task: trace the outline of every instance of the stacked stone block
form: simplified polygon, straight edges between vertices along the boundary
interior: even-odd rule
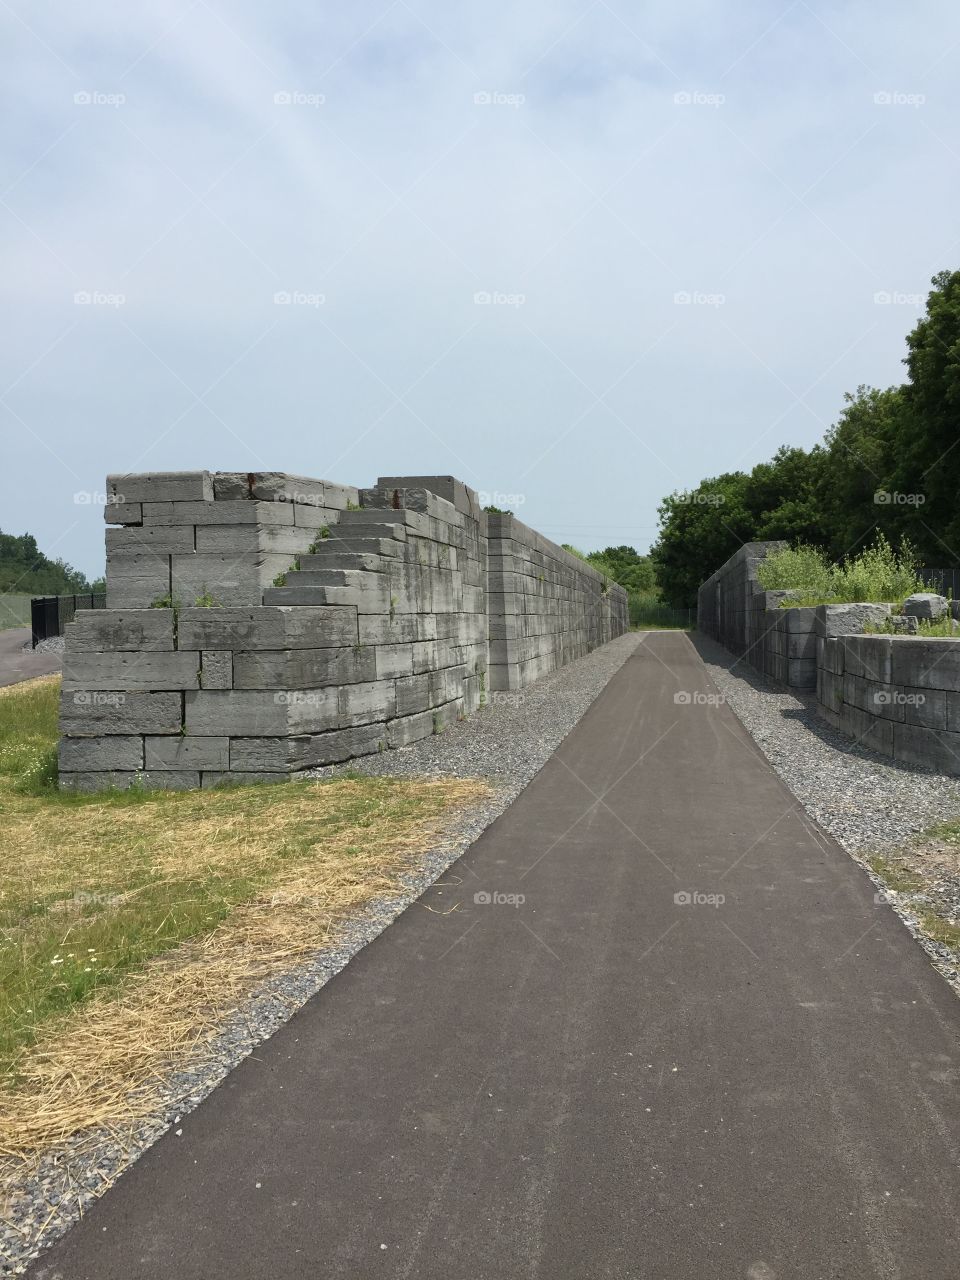
[[[948,638],[925,638],[902,635],[825,634],[819,639],[817,709],[824,720],[859,744],[906,765],[923,767],[953,775],[960,775],[960,641]]]
[[[195,472],[108,476],[105,520],[121,528],[107,528],[107,609],[145,609],[163,600],[187,607],[202,598],[222,604],[260,604],[262,590],[312,544],[321,529],[335,525],[344,509],[359,502],[356,488],[279,473],[215,473]]]
[[[487,689],[488,633],[518,648],[497,650],[511,689],[623,632],[627,627],[626,596],[589,567],[521,525],[498,523],[493,569],[488,554],[488,519],[473,492],[453,477],[382,477],[368,490],[276,473],[200,472],[109,477],[108,542],[107,609],[81,612],[66,630],[59,772],[62,786],[79,790],[129,786],[192,788],[231,782],[277,781],[304,770],[395,747],[438,732],[481,706]],[[497,589],[494,616],[487,618],[489,573]],[[512,574],[509,606],[503,573]]]
[[[487,517],[487,572],[490,688],[494,691],[517,690],[618,635],[629,627],[627,593],[592,567],[522,523],[511,514],[489,513]]]

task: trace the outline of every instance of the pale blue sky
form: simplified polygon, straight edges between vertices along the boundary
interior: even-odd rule
[[[755,464],[784,442],[811,445],[835,419],[845,389],[902,380],[903,343],[935,271],[957,266],[960,144],[955,121],[960,10],[950,3],[626,4],[625,0],[474,5],[422,0],[331,5],[180,0],[133,5],[11,2],[0,5],[4,30],[2,252],[7,325],[0,361],[4,532],[34,532],[48,555],[62,555],[92,575],[102,570],[102,512],[74,495],[103,493],[105,473],[157,469],[280,469],[364,486],[380,474],[452,472],[484,492],[518,495],[517,514],[552,537],[589,548],[628,541],[643,551],[654,537],[658,499],[716,472]]]

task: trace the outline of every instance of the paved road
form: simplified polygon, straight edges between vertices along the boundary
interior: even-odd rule
[[[0,629],[0,687],[9,685],[38,676],[58,672],[62,669],[62,658],[59,654],[36,653],[31,650],[24,651],[23,646],[31,637],[31,630],[27,628]]]
[[[524,794],[433,890],[373,943],[183,1123],[183,1137],[165,1136],[35,1271],[36,1276],[91,1280],[332,1277],[689,1280],[947,1279],[960,1271],[960,1116],[956,1088],[960,1004],[856,866],[805,817],[727,708],[697,699],[715,693],[688,637],[663,632],[644,642]],[[524,896],[522,905],[474,903],[477,892]],[[676,894],[724,895],[722,905],[676,901]]]

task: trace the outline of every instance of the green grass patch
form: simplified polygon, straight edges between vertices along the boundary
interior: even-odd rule
[[[319,945],[316,921],[317,902],[330,922],[362,903],[373,893],[395,885],[396,870],[407,864],[425,822],[487,790],[482,783],[354,777],[186,792],[132,790],[86,795],[56,789],[56,750],[59,679],[54,676],[0,692],[0,822],[5,833],[0,861],[0,1072],[18,1071],[23,1052],[56,1020],[109,988],[123,989],[125,980],[165,953],[229,925],[238,909],[260,902],[254,918],[269,929],[270,946],[292,946],[299,935],[293,922],[276,919],[271,890],[289,892],[291,904],[309,900],[309,921],[300,943]]]

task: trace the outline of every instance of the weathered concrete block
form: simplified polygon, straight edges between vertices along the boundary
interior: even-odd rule
[[[99,737],[69,737],[61,739],[59,745],[59,769],[64,772],[80,772],[126,770],[141,770],[144,765],[144,744],[141,736],[103,736]]]
[[[109,734],[154,734],[179,733],[182,724],[181,707],[181,694],[177,692],[131,692],[65,691],[61,693],[59,724],[61,733],[72,736],[95,736]]]
[[[358,640],[356,611],[350,608],[326,607],[282,608],[265,606],[254,608],[222,608],[218,609],[184,608],[179,616],[179,643],[182,648],[247,650],[271,650],[336,647],[356,644]]]
[[[286,735],[289,723],[289,694],[269,691],[227,690],[202,690],[185,694],[185,722],[187,735],[210,736],[251,736]]]
[[[221,787],[258,785],[265,784],[277,784],[290,781],[289,775],[284,773],[268,772],[231,772],[207,771],[202,774],[202,781],[201,785],[203,790]]]
[[[214,689],[221,690],[233,687],[233,653],[228,650],[203,650],[201,654],[201,664],[199,686],[206,689]]]
[[[890,614],[892,605],[884,603],[848,603],[842,604],[821,605],[816,608],[816,633],[821,636],[861,634],[866,624],[882,624]]]
[[[192,552],[194,548],[194,527],[133,525],[106,529],[106,548],[108,556],[118,557],[127,554],[170,554],[174,552]]]
[[[376,679],[382,680],[394,677],[413,675],[413,656],[414,646],[410,644],[400,645],[385,645],[376,647],[374,651],[376,671]]]
[[[422,712],[427,710],[430,704],[429,673],[397,679],[395,685],[396,707],[396,715],[403,716]]]
[[[884,685],[900,681],[894,673],[892,663],[893,637],[878,636],[841,636],[836,639],[843,655],[843,671]]]
[[[306,552],[313,540],[313,531],[290,524],[218,524],[207,526],[196,526],[196,548],[197,553],[220,553],[228,555],[263,552],[293,557]],[[170,551],[185,549],[172,547]]]
[[[64,652],[63,687],[64,691],[81,690],[116,690],[120,691],[192,689],[198,687],[199,654],[192,652],[124,651],[104,653],[83,652]]]
[[[200,774],[195,771],[165,771],[124,772],[114,771],[63,773],[59,780],[60,789],[67,791],[84,792],[93,792],[128,789],[135,785],[148,789],[180,790],[195,789],[200,786]]]
[[[242,502],[199,502],[170,501],[143,503],[141,508],[144,525],[156,526],[285,525],[289,526],[294,524],[294,508],[289,504],[256,501]]]
[[[947,730],[947,693],[941,689],[915,689],[906,688],[897,691],[904,713],[898,718],[912,724],[943,730]]]
[[[894,756],[900,762],[950,774],[960,774],[960,735],[906,723],[894,725]]]
[[[893,679],[896,683],[925,689],[933,688],[960,689],[960,641],[946,638],[940,639],[928,639],[908,637],[891,637]]]
[[[812,658],[791,658],[786,658],[786,682],[790,687],[804,689],[814,689],[816,682],[816,661]]]
[[[65,648],[68,654],[114,651],[172,651],[174,647],[174,613],[172,609],[154,609],[132,610],[86,609],[77,611],[75,618],[65,629]]]
[[[841,710],[839,727],[842,732],[854,738],[857,743],[880,754],[889,756],[893,754],[894,730],[903,727],[890,720],[877,717],[856,707],[845,703]]]
[[[945,597],[936,593],[915,593],[905,600],[903,606],[903,614],[926,620],[938,620],[946,614],[948,609],[948,603]]]
[[[390,721],[387,726],[387,740],[389,748],[398,748],[435,734],[435,721],[433,711],[427,710],[418,713],[401,716]]]
[[[111,475],[107,477],[107,492],[108,502],[203,501],[212,501],[214,496],[211,474],[206,471],[191,472],[160,472]]]
[[[384,721],[397,715],[397,698],[395,682],[391,680],[379,680],[374,682],[343,686],[339,691],[340,724],[345,727],[376,721]]]
[[[213,475],[213,494],[218,501],[264,500],[270,502],[324,506],[325,483],[320,480],[277,472],[242,473],[228,472],[218,472]]]
[[[119,525],[130,525],[142,523],[142,504],[130,502],[121,503],[108,501],[104,506],[105,523]]]
[[[106,606],[108,610],[131,610],[148,609],[155,601],[169,596],[170,584],[170,568],[169,557],[157,554],[120,555],[108,556],[106,567],[107,577]]]
[[[190,553],[172,554],[170,570],[173,597],[177,604],[186,607],[194,607],[197,600],[211,595],[218,606],[233,607],[259,605],[265,580],[272,569],[275,574],[289,563],[287,555],[270,557],[262,553]]]
[[[225,770],[229,768],[229,756],[230,740],[225,736],[206,736],[198,737],[176,735],[161,737],[146,737],[144,741],[146,768],[157,770],[203,770],[208,769]]]
[[[234,657],[234,687],[241,689],[311,689],[331,685],[352,684],[375,680],[377,676],[375,648],[370,647],[345,646],[336,648],[302,649],[258,652],[237,652]]]

